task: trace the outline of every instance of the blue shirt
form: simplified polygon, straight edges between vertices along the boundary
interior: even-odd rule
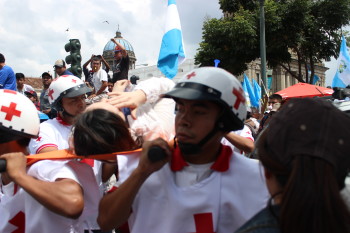
[[[69,71],[69,70],[65,70],[62,74],[63,75],[72,75],[74,74]]]
[[[6,65],[1,69],[0,70],[0,89],[8,89],[16,91],[17,90],[16,81],[15,75],[14,72],[11,67],[10,67]]]

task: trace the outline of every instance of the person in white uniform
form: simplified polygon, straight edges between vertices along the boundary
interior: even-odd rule
[[[25,96],[17,92],[9,90],[0,90],[0,164],[4,164],[4,159],[6,162],[6,172],[1,173],[1,181],[0,188],[1,192],[0,207],[0,232],[4,233],[11,232],[81,232],[85,227],[85,220],[93,211],[86,202],[84,207],[84,201],[89,202],[88,196],[91,196],[95,189],[86,190],[87,194],[83,193],[82,183],[86,184],[94,181],[94,177],[90,167],[79,165],[79,170],[84,173],[84,177],[80,180],[74,170],[75,165],[70,166],[68,162],[62,161],[50,161],[48,160],[36,162],[26,170],[26,160],[27,148],[30,138],[37,138],[39,131],[39,118],[34,104]]]
[[[98,222],[101,228],[106,230],[118,227],[128,220],[130,232],[198,232],[202,229],[212,232],[233,232],[267,204],[268,194],[260,168],[259,163],[233,152],[230,147],[222,145],[220,141],[228,132],[241,129],[246,116],[245,97],[240,83],[234,76],[221,68],[203,67],[191,71],[184,76],[171,91],[166,93],[163,97],[175,99],[177,106],[175,125],[176,139],[175,149],[171,149],[166,141],[158,139],[144,143],[141,157],[138,166],[125,181],[113,192],[104,196],[100,202]],[[148,151],[155,146],[162,147],[165,158],[152,162],[148,157]]]

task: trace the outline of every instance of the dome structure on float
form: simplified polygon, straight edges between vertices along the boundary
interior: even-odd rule
[[[136,58],[133,47],[132,46],[129,41],[128,41],[122,37],[119,27],[114,38],[122,45],[123,45],[127,52],[130,58],[129,69],[135,69]],[[117,64],[113,64],[115,63],[114,54],[114,52],[116,44],[109,40],[105,46],[103,52],[103,56],[107,62],[108,62],[111,67]]]

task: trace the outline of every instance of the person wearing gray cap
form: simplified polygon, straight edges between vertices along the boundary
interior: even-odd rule
[[[70,71],[66,69],[66,64],[64,60],[60,59],[56,61],[53,67],[58,76],[67,75],[72,75],[74,74],[70,72]]]
[[[264,167],[264,174],[271,197],[269,205],[241,227],[236,233],[252,233],[273,232],[294,233],[315,232],[319,233],[350,232],[350,213],[340,193],[345,186],[345,182],[350,166],[350,117],[336,108],[329,102],[318,99],[304,98],[306,99],[293,99],[286,103],[271,121],[269,125],[260,135],[256,144],[257,154]]]
[[[42,80],[43,88],[40,95],[40,111],[41,111],[45,114],[51,119],[55,118],[57,116],[57,112],[53,109],[52,110],[51,105],[49,101],[48,90],[50,86],[53,79],[51,74],[48,72],[44,72],[41,76]]]

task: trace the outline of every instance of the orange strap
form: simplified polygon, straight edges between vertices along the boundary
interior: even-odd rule
[[[126,155],[141,151],[142,151],[142,149],[138,149],[130,151],[114,152],[115,153],[103,154],[96,155],[82,156],[78,156],[74,154],[70,151],[66,149],[62,150],[59,150],[47,152],[44,153],[31,155],[27,156],[27,165],[30,165],[40,160],[44,160],[49,159],[47,160],[66,159],[83,159],[85,158],[103,160],[114,160],[116,159],[116,155],[122,155],[122,154]]]

